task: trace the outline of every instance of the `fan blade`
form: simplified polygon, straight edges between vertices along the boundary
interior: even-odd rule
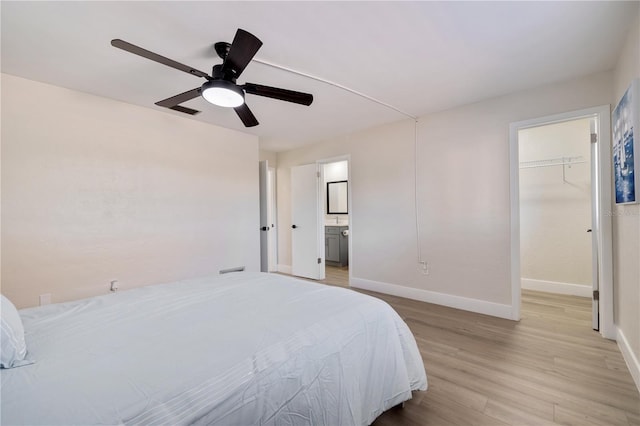
[[[195,115],[200,113],[201,111],[196,110],[178,105],[174,106],[168,108],[170,109],[191,115]]]
[[[242,29],[238,29],[235,36],[223,65],[222,69],[224,73],[232,72],[234,79],[239,77],[254,56],[263,44],[259,39],[250,33]]]
[[[267,86],[251,83],[247,83],[242,86],[246,93],[272,98],[308,106],[313,102],[313,95],[305,93]]]
[[[241,106],[234,108],[235,111],[245,126],[246,127],[253,127],[259,124],[258,120],[256,118],[251,111],[248,106],[244,102]]]
[[[188,66],[140,47],[119,39],[115,39],[111,41],[111,45],[115,47],[126,51],[162,64],[198,77],[210,79],[211,77],[206,73]]]
[[[171,97],[154,103],[159,106],[170,108],[200,96],[201,92],[201,87],[199,87],[188,91]]]

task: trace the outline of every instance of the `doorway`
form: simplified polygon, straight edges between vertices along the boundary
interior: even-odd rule
[[[349,287],[349,266],[351,245],[349,187],[349,160],[345,158],[319,161],[319,167],[323,169],[319,175],[323,177],[321,184],[323,197],[319,207],[320,215],[323,219],[323,228],[325,253],[325,282],[346,287]]]
[[[534,273],[530,259],[523,261],[522,254],[532,253],[532,249],[540,250],[541,245],[532,243],[538,236],[530,237],[535,224],[558,230],[557,223],[553,224],[553,212],[573,216],[574,221],[569,226],[578,229],[582,226],[584,234],[574,234],[574,238],[580,240],[582,269],[589,268],[588,274],[580,277],[567,278],[570,271],[563,271],[565,281],[577,280],[582,282],[566,282],[550,280],[537,280],[536,285],[556,285],[556,289],[574,290],[593,297],[594,328],[599,328],[600,333],[607,338],[614,338],[613,316],[611,216],[610,132],[609,105],[513,123],[510,127],[511,207],[511,266],[513,319],[520,320],[521,289],[531,284],[531,280],[523,285],[523,273]],[[583,147],[572,153],[573,147],[563,147],[569,150],[565,154],[557,150],[564,148],[552,143],[527,146],[532,135],[543,134],[551,129],[558,129],[582,126],[588,148]],[[560,206],[557,201],[565,201],[568,193],[580,199],[584,208],[584,199],[588,197],[587,212],[582,209],[578,219],[575,212],[563,211],[576,206]],[[537,198],[552,206],[542,217],[534,211],[536,207],[541,212],[543,208],[539,205],[528,211],[532,200]],[[546,180],[531,188],[531,168]],[[586,187],[584,175],[589,176],[591,191]],[[554,250],[547,248],[543,255],[548,255]],[[558,183],[551,180],[554,176],[562,180]],[[561,251],[566,255],[568,248],[564,247]],[[520,181],[529,187],[521,187]],[[587,134],[584,125],[590,129]],[[525,204],[520,204],[525,196]],[[585,165],[592,165],[585,170]]]
[[[273,272],[277,271],[277,245],[276,220],[277,216],[276,203],[276,172],[274,167],[269,166],[268,161],[264,160],[259,162],[259,185],[260,229],[260,268],[261,272]]]
[[[316,161],[315,163],[291,167],[291,229],[291,274],[329,284],[349,286],[351,271],[353,229],[352,224],[352,197],[350,171],[350,155],[346,155]],[[332,195],[342,199],[334,207],[329,205]],[[330,262],[327,267],[326,263],[327,254]],[[325,178],[325,166],[328,176]],[[346,194],[346,203],[343,201]],[[329,280],[325,277],[330,274]]]
[[[596,160],[591,153],[591,132],[595,119],[588,117],[518,130],[519,168],[521,276],[521,289],[592,298],[592,290],[598,290],[597,269],[592,268],[597,262],[595,236],[592,231],[592,206],[598,200],[592,200],[593,189],[592,162]],[[594,321],[593,328],[598,330],[598,322]],[[595,305],[597,314],[597,300],[593,300]]]
[[[519,154],[520,233],[522,288],[562,294],[591,297],[592,277],[592,220],[591,207],[592,203],[591,150],[590,135],[591,117],[544,125],[518,130]]]

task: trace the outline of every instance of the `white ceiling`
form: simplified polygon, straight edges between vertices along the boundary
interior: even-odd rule
[[[336,82],[373,97],[417,116],[520,90],[613,68],[633,18],[638,2],[184,2],[1,2],[2,72],[181,115],[156,106],[154,102],[199,86],[205,81],[110,46],[110,39],[119,38],[206,72],[221,61],[212,48],[216,41],[231,41],[238,27],[254,34],[265,43],[255,57]],[[397,112],[321,82],[252,62],[238,81],[258,83],[312,93],[316,99],[309,107],[248,95],[246,100],[261,124],[246,130],[232,110],[215,107],[198,98],[183,105],[203,111],[193,119],[259,135],[262,149],[281,151],[360,129],[406,118]]]

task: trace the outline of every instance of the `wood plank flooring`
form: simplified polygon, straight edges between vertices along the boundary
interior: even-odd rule
[[[413,398],[401,409],[393,409],[383,414],[374,422],[374,426],[434,425],[640,425],[640,396],[616,343],[605,339],[591,329],[590,299],[529,291],[522,291],[522,320],[516,322],[377,293],[368,293],[387,301],[398,312],[414,333],[423,358],[430,388],[425,392],[414,392]],[[328,267],[326,284],[348,286],[348,271]]]
[[[336,286],[349,287],[349,271],[348,266],[344,267],[325,266],[325,279],[318,282]]]

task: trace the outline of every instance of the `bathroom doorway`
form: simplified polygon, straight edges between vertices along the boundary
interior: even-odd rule
[[[352,248],[351,239],[351,192],[349,162],[348,156],[344,156],[318,161],[321,172],[322,203],[319,204],[320,215],[323,219],[322,223],[325,247],[325,278],[324,282],[335,285],[349,287],[351,252]]]

